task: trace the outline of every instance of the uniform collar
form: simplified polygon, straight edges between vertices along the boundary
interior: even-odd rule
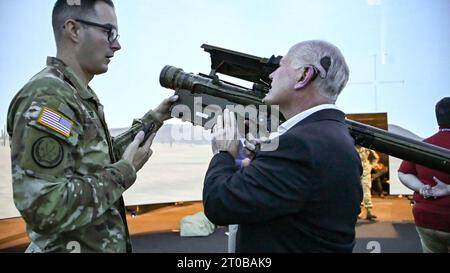
[[[81,98],[85,99],[85,100],[93,98],[97,100],[95,94],[89,86],[86,88],[82,82],[72,69],[65,65],[63,61],[55,57],[47,57],[47,66],[52,66],[56,68],[63,73],[66,78],[70,81],[77,91]]]

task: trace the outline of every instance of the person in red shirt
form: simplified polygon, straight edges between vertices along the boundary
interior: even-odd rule
[[[414,200],[413,213],[417,230],[420,237],[424,253],[446,253],[450,252],[450,174],[440,171],[430,169],[412,162],[403,161],[398,171],[400,181],[407,187],[414,191]],[[450,150],[450,97],[445,97],[436,104],[436,116],[439,127],[439,131],[432,136],[424,140],[424,142],[445,148]]]

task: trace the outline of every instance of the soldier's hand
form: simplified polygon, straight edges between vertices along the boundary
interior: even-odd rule
[[[150,148],[151,145],[156,133],[151,134],[150,136],[142,147],[139,147],[143,140],[145,135],[144,131],[140,131],[135,137],[133,141],[129,145],[124,152],[122,158],[130,162],[135,168],[136,172],[141,169],[144,164],[148,161],[152,154],[152,150]]]
[[[179,99],[178,95],[174,95],[170,97],[163,100],[157,108],[153,110],[155,113],[157,119],[162,122],[170,118],[171,116],[170,109],[173,103]]]

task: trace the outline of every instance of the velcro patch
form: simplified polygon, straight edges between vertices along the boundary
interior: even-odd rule
[[[44,126],[53,130],[59,133],[68,138],[70,135],[73,126],[73,122],[58,112],[47,107],[43,107],[38,119],[37,122]]]
[[[44,168],[53,168],[59,165],[62,161],[64,156],[63,154],[63,150],[62,146],[59,141],[51,137],[42,137],[36,141],[33,145],[32,156],[35,162],[40,166]]]

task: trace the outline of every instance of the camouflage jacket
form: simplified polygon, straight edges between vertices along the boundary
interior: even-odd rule
[[[360,146],[356,146],[356,149],[360,157],[363,169],[363,173],[362,176],[364,177],[370,175],[372,169],[378,162],[379,157],[378,156],[373,150]]]
[[[46,68],[32,78],[19,92],[10,104],[7,123],[8,133],[11,138],[11,153],[14,202],[27,224],[27,232],[31,242],[28,252],[131,252],[131,247],[122,195],[134,182],[136,178],[135,168],[127,161],[120,159],[125,149],[139,131],[154,132],[163,124],[152,117],[154,113],[150,111],[141,119],[135,120],[130,130],[115,138],[111,137],[104,117],[103,108],[92,89],[84,87],[73,71],[58,59],[49,57]]]

